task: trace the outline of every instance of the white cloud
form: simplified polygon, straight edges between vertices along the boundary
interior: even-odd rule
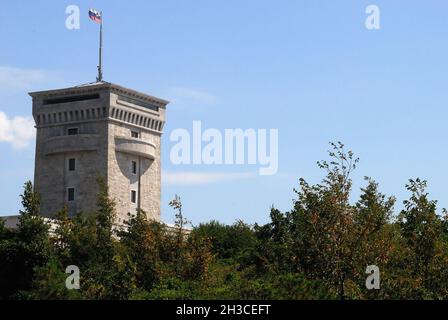
[[[0,92],[9,94],[20,93],[34,89],[39,85],[46,83],[54,82],[59,80],[56,75],[44,70],[38,69],[27,69],[4,66],[0,66]]]
[[[188,88],[178,87],[172,87],[169,92],[170,99],[174,102],[186,103],[191,102],[204,104],[209,105],[214,105],[219,101],[218,97],[210,93],[205,92],[192,89]]]
[[[35,137],[35,133],[34,122],[32,118],[23,117],[17,116],[10,119],[4,112],[0,111],[0,142],[5,142],[11,144],[14,149],[21,149],[26,148]]]
[[[228,181],[232,181],[250,178],[256,176],[256,173],[249,172],[241,173],[209,172],[211,173],[191,172],[163,172],[162,177],[163,183],[170,185],[182,186],[193,185],[203,185],[216,183]]]

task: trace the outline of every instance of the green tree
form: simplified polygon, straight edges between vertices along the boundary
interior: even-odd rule
[[[236,222],[232,225],[226,225],[214,220],[207,223],[203,223],[196,227],[192,231],[191,236],[210,240],[211,249],[218,259],[234,260],[239,261],[252,251],[255,247],[256,241],[256,237],[253,228],[242,221],[241,220]]]
[[[343,143],[331,143],[332,149],[328,152],[331,160],[318,162],[318,166],[327,172],[321,183],[312,185],[300,178],[300,189],[295,191],[297,195],[293,210],[283,213],[273,207],[271,211],[271,222],[263,226],[256,226],[258,240],[258,247],[254,254],[254,262],[258,275],[279,273],[303,275],[309,280],[316,281],[328,289],[327,296],[336,296],[340,299],[369,297],[365,292],[364,282],[366,277],[364,273],[367,265],[376,264],[385,266],[394,247],[389,240],[396,233],[390,223],[395,198],[388,198],[379,192],[377,183],[369,179],[367,187],[363,188],[360,200],[354,205],[350,204],[352,184],[351,175],[357,166],[358,160],[351,151],[345,151]]]
[[[31,288],[36,268],[43,266],[49,261],[51,254],[51,250],[48,231],[49,231],[49,226],[39,214],[39,205],[40,207],[39,195],[33,191],[32,183],[29,181],[24,184],[24,193],[21,195],[23,208],[20,212],[18,227],[14,232],[7,232],[8,236],[0,242],[0,255],[2,259],[2,263],[0,269],[0,286],[3,298],[21,297],[21,293]]]
[[[131,216],[126,223],[127,229],[120,232],[121,243],[125,246],[130,257],[135,264],[136,268],[136,277],[137,283],[140,288],[149,292],[165,273],[164,266],[164,258],[166,258],[168,252],[163,253],[166,243],[166,230],[162,225],[156,222],[148,221],[145,211],[138,210],[136,215]]]
[[[438,298],[447,296],[447,282],[441,279],[441,275],[447,275],[445,271],[448,266],[448,258],[447,244],[444,240],[443,225],[443,221],[437,214],[437,201],[430,200],[426,191],[427,185],[426,181],[418,178],[414,180],[412,178],[406,186],[407,190],[411,192],[411,196],[409,200],[404,201],[405,208],[401,212],[398,219],[398,224],[409,248],[408,267],[409,276],[416,280],[415,290],[413,294],[412,298]]]
[[[114,255],[114,224],[116,220],[116,216],[115,201],[109,197],[107,184],[104,179],[98,177],[97,181],[99,186],[99,191],[97,203],[96,221],[97,223],[96,229],[98,242],[97,243],[98,256],[107,263],[111,261]]]
[[[397,256],[397,251],[399,248],[399,232],[391,223],[395,201],[395,197],[387,197],[378,191],[378,183],[371,179],[366,177],[367,186],[361,189],[362,192],[360,198],[356,204],[356,208],[353,219],[353,235],[351,244],[352,258],[353,281],[357,282],[352,287],[351,298],[366,298],[373,299],[382,297],[384,290],[365,290],[365,284],[366,276],[365,272],[367,265],[374,265],[378,266],[383,276],[382,283],[383,288],[385,281],[390,275],[389,263],[392,256]]]
[[[321,184],[311,186],[304,179],[300,180],[300,191],[296,191],[298,198],[291,213],[294,259],[298,268],[304,272],[311,279],[322,279],[337,292],[339,298],[343,300],[346,296],[345,285],[347,280],[351,280],[353,273],[353,251],[351,246],[353,233],[355,208],[350,205],[349,201],[352,184],[351,175],[359,160],[355,158],[352,151],[345,151],[343,143],[331,143],[332,150],[329,150],[330,162],[324,161],[318,162],[318,166],[328,173]]]

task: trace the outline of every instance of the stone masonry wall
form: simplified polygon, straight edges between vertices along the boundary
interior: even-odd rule
[[[160,220],[160,190],[161,186],[160,169],[160,137],[151,133],[141,131],[127,124],[116,123],[110,122],[109,127],[108,160],[108,184],[111,197],[115,199],[117,208],[119,223],[128,219],[128,213],[135,214],[136,205],[132,205],[130,199],[132,190],[131,185],[138,185],[138,176],[131,174],[131,162],[136,160],[140,173],[140,190],[134,189],[139,192],[141,209],[145,211],[150,219]],[[143,157],[120,152],[115,150],[115,146],[114,137],[131,137],[131,130],[140,132],[140,139],[155,144],[157,153],[154,160],[147,159]]]

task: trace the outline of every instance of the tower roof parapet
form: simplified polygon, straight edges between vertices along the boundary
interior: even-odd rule
[[[102,81],[98,82],[84,84],[72,87],[50,90],[31,92],[28,94],[35,99],[55,98],[60,97],[68,96],[78,94],[85,94],[97,92],[105,90],[115,93],[124,95],[150,103],[157,105],[158,107],[165,108],[169,101],[162,99],[131,89],[109,82]]]

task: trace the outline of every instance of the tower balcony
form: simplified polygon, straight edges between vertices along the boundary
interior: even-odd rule
[[[119,152],[126,153],[139,156],[153,160],[155,159],[156,153],[156,146],[151,143],[137,138],[133,138],[120,136],[115,136],[115,150]]]
[[[48,138],[43,145],[44,149],[43,151],[45,155],[49,155],[54,154],[70,152],[89,151],[94,151],[98,149],[100,144],[100,136],[97,134],[78,134],[80,135],[75,135],[59,136]]]

